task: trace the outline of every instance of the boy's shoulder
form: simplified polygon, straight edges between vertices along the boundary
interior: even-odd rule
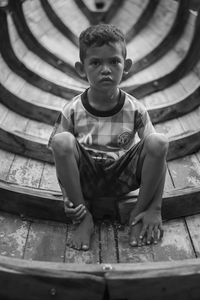
[[[132,95],[124,91],[125,97],[125,104],[127,107],[127,109],[130,109],[136,111],[136,110],[141,111],[146,111],[146,107],[141,102],[141,101],[137,99]]]
[[[67,115],[72,111],[76,111],[79,107],[81,104],[81,97],[82,93],[80,94],[79,94],[74,97],[65,104],[62,109],[62,113],[65,115]]]

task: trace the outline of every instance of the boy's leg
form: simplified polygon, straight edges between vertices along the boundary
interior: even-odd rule
[[[85,201],[82,192],[79,173],[78,164],[80,158],[78,152],[76,145],[76,139],[71,133],[67,132],[63,132],[54,136],[52,142],[52,147],[56,168],[57,174],[60,181],[65,192],[63,196],[66,194],[69,199],[74,205],[75,207],[81,204],[85,205]],[[89,247],[90,239],[93,232],[94,228],[93,220],[91,214],[87,208],[86,209],[87,212],[84,218],[78,226],[76,231],[69,243],[72,248],[87,250]]]
[[[140,236],[144,237],[143,236],[145,231],[147,234],[147,242],[149,243],[153,234],[157,242],[158,229],[158,225],[154,225],[154,220],[150,220],[149,225],[139,222],[135,225],[131,226],[132,222],[136,219],[134,218],[151,207],[152,207],[152,211],[156,210],[161,217],[161,209],[162,195],[164,187],[166,170],[166,158],[168,147],[168,143],[167,138],[163,135],[155,133],[146,138],[144,142],[144,146],[139,160],[138,167],[140,171],[141,177],[141,184],[137,203],[132,213],[131,211],[129,225],[130,223],[130,243],[132,246],[141,245],[141,241]]]

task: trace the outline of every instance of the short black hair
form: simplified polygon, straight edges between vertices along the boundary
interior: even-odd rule
[[[123,48],[123,56],[126,57],[126,52],[127,54],[126,48],[126,44],[124,34],[115,26],[111,24],[100,24],[92,26],[89,27],[80,34],[79,41],[79,52],[80,60],[83,62],[86,56],[86,52],[88,48],[98,46],[96,47],[100,47],[105,44],[114,43],[120,42],[122,44]]]

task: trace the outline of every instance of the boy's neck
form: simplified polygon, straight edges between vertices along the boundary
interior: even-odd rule
[[[89,87],[88,94],[88,101],[91,106],[98,110],[104,110],[104,111],[112,109],[116,105],[118,104],[119,100],[120,92],[119,88],[116,88],[112,90],[106,91],[108,92],[102,91],[101,93],[101,91],[90,88]]]

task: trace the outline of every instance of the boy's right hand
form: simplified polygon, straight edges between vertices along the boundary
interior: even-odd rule
[[[64,208],[66,216],[72,220],[73,221],[79,221],[84,217],[87,212],[86,208],[84,204],[81,204],[76,207],[75,208],[72,202],[71,202],[67,199],[65,199],[64,202]]]

